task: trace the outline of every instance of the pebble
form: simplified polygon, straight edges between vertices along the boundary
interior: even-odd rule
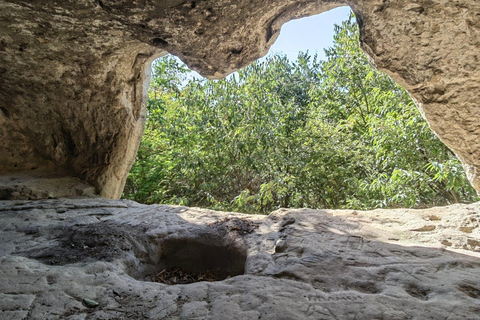
[[[93,308],[99,306],[99,303],[96,301],[90,299],[84,298],[82,301],[84,305],[90,308]]]

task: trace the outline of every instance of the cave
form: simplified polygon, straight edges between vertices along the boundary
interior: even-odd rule
[[[479,4],[474,2],[416,1],[407,5],[393,1],[266,1],[256,4],[253,11],[250,2],[221,1],[214,4],[207,1],[132,1],[119,4],[114,1],[99,1],[35,4],[24,1],[4,1],[0,2],[1,15],[0,62],[0,133],[3,149],[0,155],[0,171],[4,177],[13,174],[37,175],[57,173],[83,181],[93,186],[98,194],[107,198],[119,198],[142,136],[150,65],[153,60],[167,52],[176,55],[192,69],[209,78],[220,78],[263,56],[277,37],[282,24],[290,20],[323,12],[347,4],[355,12],[360,29],[360,43],[374,65],[409,91],[432,129],[448,147],[452,149],[462,162],[470,182],[479,191],[477,169],[480,165],[478,146],[478,88]]]
[[[458,156],[473,187],[480,192],[480,135],[479,92],[480,2],[471,0],[346,0],[271,0],[257,1],[235,0],[203,1],[165,0],[78,0],[54,1],[0,0],[0,196],[0,278],[0,318],[10,319],[296,319],[474,319],[479,315],[480,239],[480,203],[418,210],[399,209],[380,211],[282,209],[262,217],[175,206],[145,205],[119,199],[142,137],[151,61],[169,52],[178,57],[193,70],[210,79],[221,78],[265,55],[286,21],[321,13],[347,4],[358,18],[361,46],[373,64],[408,91],[432,130]],[[132,238],[159,239],[137,252],[121,248],[111,253],[124,259],[105,260],[87,245],[67,250],[75,263],[51,266],[21,253],[57,249],[60,240],[54,230],[100,229],[106,225],[113,226],[108,238],[114,241],[127,228]],[[174,267],[206,269],[217,267],[201,261],[203,255],[192,255],[188,247],[204,253],[219,252],[219,268],[231,268],[224,281],[204,281],[183,285],[169,285],[144,280],[152,274]],[[197,237],[226,217],[258,226],[243,234],[237,227],[225,225],[221,231],[242,244],[242,250],[215,242],[207,242]],[[77,251],[89,258],[78,261]],[[113,249],[100,243],[103,251]]]

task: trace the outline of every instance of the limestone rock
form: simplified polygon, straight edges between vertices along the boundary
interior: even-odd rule
[[[61,172],[54,173],[50,172],[35,171],[33,172],[23,172],[5,173],[0,176],[0,199],[7,200],[24,199],[33,200],[53,198],[63,198],[61,197],[74,198],[98,197],[94,187],[78,179]]]
[[[419,210],[406,209],[363,211],[339,210],[281,209],[268,216],[257,216],[161,205],[146,206],[130,202],[99,199],[62,199],[31,201],[0,201],[0,319],[292,319],[477,319],[480,311],[480,203]],[[155,273],[172,266],[201,270],[218,268],[227,272],[225,280],[177,285],[167,285],[150,281]],[[94,307],[87,307],[85,300],[99,303]]]
[[[460,158],[474,187],[479,190],[480,147],[479,94],[480,2],[472,0],[426,0],[404,1],[356,0],[347,1],[327,0],[265,0],[259,1],[237,0],[201,1],[167,0],[119,1],[107,0],[76,0],[52,1],[0,0],[0,172],[43,170],[54,172],[60,171],[88,182],[104,197],[117,198],[121,195],[126,176],[135,156],[143,130],[150,61],[167,52],[177,55],[192,68],[211,78],[221,77],[251,62],[265,54],[278,35],[282,24],[292,19],[315,14],[346,4],[350,5],[356,13],[361,29],[361,45],[377,66],[388,73],[411,93],[433,130]]]

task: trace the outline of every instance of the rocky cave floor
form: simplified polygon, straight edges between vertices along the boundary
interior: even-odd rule
[[[363,211],[341,210],[280,209],[267,216],[248,215],[174,206],[154,205],[146,206],[128,200],[83,199],[17,200],[0,201],[0,319],[293,319],[480,319],[480,203],[416,210],[404,209]],[[162,277],[177,281],[186,273],[194,274],[200,280],[221,280],[169,285],[152,281]]]

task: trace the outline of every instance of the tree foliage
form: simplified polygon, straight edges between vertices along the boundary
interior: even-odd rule
[[[353,16],[348,21],[336,26],[333,46],[325,50],[325,61],[301,52],[294,63],[281,55],[275,55],[254,63],[226,79],[215,81],[188,79],[188,70],[171,57],[160,58],[154,65],[147,114],[147,125],[137,158],[128,178],[123,197],[146,203],[180,204],[254,213],[267,213],[280,207],[347,208],[365,209],[383,207],[421,207],[477,200],[476,193],[468,183],[460,163],[451,151],[436,138],[420,115],[408,94],[388,77],[374,69],[358,46],[358,31]]]

